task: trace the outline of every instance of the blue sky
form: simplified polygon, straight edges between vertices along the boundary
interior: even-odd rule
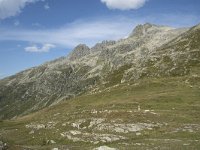
[[[39,65],[45,62],[62,56],[66,56],[77,44],[82,43],[92,46],[97,42],[101,42],[103,40],[115,40],[126,37],[133,29],[136,25],[148,22],[156,24],[166,25],[174,27],[189,27],[194,25],[200,23],[200,0],[0,0],[0,79],[28,68]]]

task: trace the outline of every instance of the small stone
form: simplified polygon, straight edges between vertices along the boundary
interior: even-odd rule
[[[98,144],[99,142],[100,141],[95,141],[94,144]]]
[[[92,114],[97,114],[98,112],[98,111],[94,109],[94,110],[91,111]]]
[[[119,133],[125,133],[125,130],[122,128],[117,127],[116,129],[115,127],[115,131]]]
[[[34,130],[33,130],[28,133],[30,134],[34,134],[35,133]]]
[[[66,123],[63,123],[62,126],[66,126]]]
[[[192,129],[188,129],[188,132],[193,133],[194,131]]]
[[[150,110],[146,110],[144,111],[145,113],[150,112]]]
[[[77,135],[82,133],[80,131],[76,131],[72,130],[69,132],[73,135]]]
[[[56,144],[57,143],[53,140],[50,140],[51,145],[52,144]]]
[[[137,131],[136,136],[138,136],[142,135],[139,131],[138,133]]]
[[[139,104],[138,107],[138,111],[141,111],[141,108]]]
[[[107,146],[101,146],[92,150],[118,150],[115,148],[111,148]]]
[[[56,114],[53,115],[56,116],[60,115],[60,113],[56,113]]]

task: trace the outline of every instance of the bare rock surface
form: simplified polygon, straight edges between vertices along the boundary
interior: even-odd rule
[[[95,150],[118,150],[116,148],[112,148],[107,146],[101,146],[97,148],[92,149]]]

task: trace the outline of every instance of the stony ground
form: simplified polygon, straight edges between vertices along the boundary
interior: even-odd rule
[[[153,150],[196,150],[200,149],[200,88],[199,82],[193,83],[188,82],[187,77],[176,78],[148,79],[141,80],[136,83],[122,84],[102,90],[96,90],[93,94],[89,93],[68,101],[59,104],[27,116],[7,121],[0,121],[0,147],[8,148],[12,150],[30,149],[31,150],[35,149],[74,150],[86,150],[90,149],[109,150],[130,150],[135,149],[144,150],[148,149]]]

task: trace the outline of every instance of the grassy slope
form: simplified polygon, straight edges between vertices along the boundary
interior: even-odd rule
[[[192,83],[185,83],[188,77],[183,77],[177,78],[145,79],[141,80],[136,84],[123,84],[92,95],[84,95],[49,108],[40,111],[30,115],[11,121],[4,121],[0,122],[0,140],[2,140],[9,143],[11,149],[21,149],[20,146],[36,149],[48,149],[65,145],[63,149],[67,147],[73,149],[90,149],[102,145],[106,145],[122,149],[174,149],[179,150],[186,149],[190,150],[195,149],[195,150],[200,149],[200,141],[198,141],[200,136],[200,129],[198,125],[200,122],[200,84],[197,82],[191,86]],[[73,142],[60,136],[60,133],[65,131],[74,130],[71,126],[67,126],[63,127],[62,124],[66,122],[73,122],[78,119],[87,119],[92,118],[106,118],[107,123],[108,122],[119,119],[123,120],[123,123],[135,123],[139,122],[146,123],[158,123],[165,124],[164,126],[147,130],[141,131],[142,135],[138,136],[134,133],[120,134],[127,137],[129,139],[110,143],[100,143],[96,145],[85,142]],[[32,122],[42,123],[44,124],[51,121],[58,122],[54,129],[42,129],[38,130],[33,134],[29,134],[30,130],[24,127]],[[94,109],[99,111],[106,110],[117,110],[110,113],[103,113],[93,114],[89,113]],[[188,131],[189,130],[184,131],[185,126],[192,126],[193,133]],[[56,141],[56,144],[46,144],[45,140],[52,140]],[[157,114],[144,113],[144,110],[153,110]],[[141,107],[141,111],[137,111],[139,104]],[[87,132],[90,133],[94,131],[88,129]],[[179,129],[181,129],[177,132],[173,132]],[[87,126],[87,121],[84,125]]]

